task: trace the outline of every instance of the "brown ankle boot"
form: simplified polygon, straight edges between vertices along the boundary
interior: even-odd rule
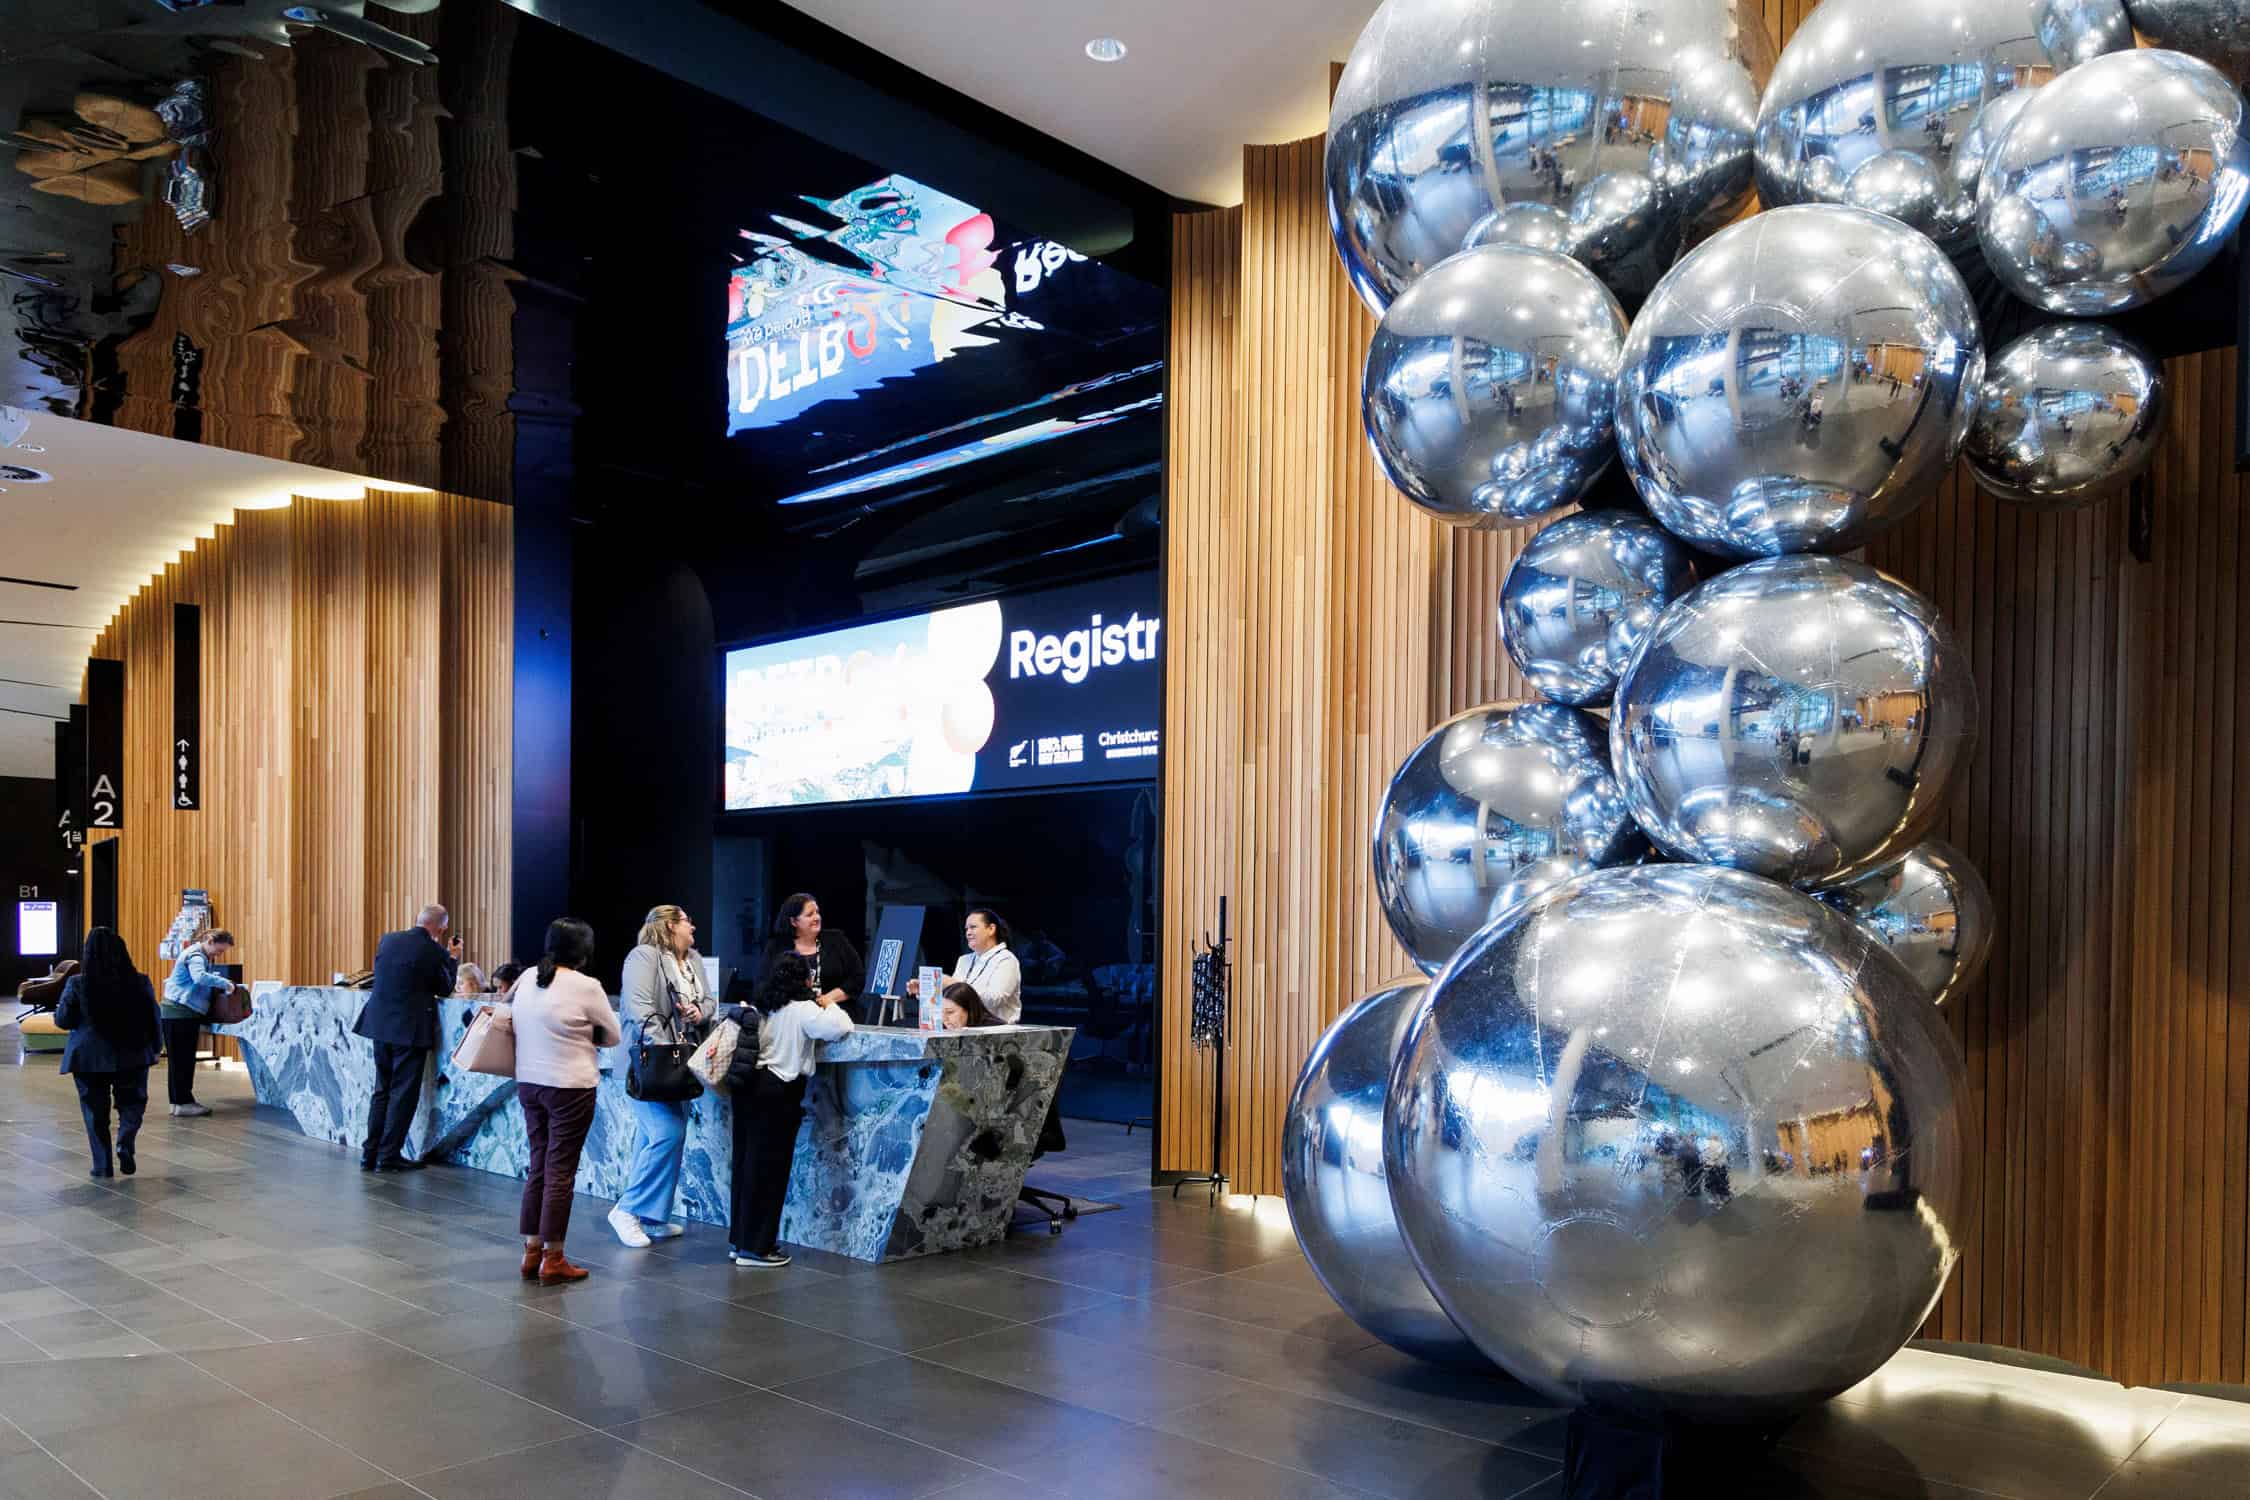
[[[568,1261],[560,1245],[551,1245],[544,1249],[537,1273],[539,1283],[544,1286],[559,1285],[585,1280],[590,1274],[587,1270]]]
[[[535,1282],[539,1278],[541,1262],[544,1254],[544,1246],[525,1248],[521,1264],[522,1279]]]

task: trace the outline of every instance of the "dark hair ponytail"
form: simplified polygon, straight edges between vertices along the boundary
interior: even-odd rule
[[[996,912],[988,908],[971,908],[969,915],[983,918],[994,929],[996,943],[1007,944],[1011,939],[1011,929],[1005,920]]]
[[[785,952],[773,961],[756,993],[754,1003],[759,1011],[770,1014],[797,1000],[812,998],[810,966],[804,958],[792,952]]]
[[[545,950],[536,968],[536,982],[541,989],[551,986],[559,966],[583,971],[594,955],[595,935],[589,924],[574,918],[557,918],[549,924],[545,940]]]

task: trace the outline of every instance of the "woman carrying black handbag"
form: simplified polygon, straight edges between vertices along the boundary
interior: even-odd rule
[[[700,957],[693,946],[694,924],[678,905],[664,904],[651,908],[624,967],[621,997],[628,1061],[628,1090],[641,1137],[626,1190],[608,1216],[609,1225],[627,1248],[645,1248],[655,1239],[683,1234],[685,1226],[673,1219],[688,1123],[688,1102],[702,1092],[686,1064],[713,1012]]]

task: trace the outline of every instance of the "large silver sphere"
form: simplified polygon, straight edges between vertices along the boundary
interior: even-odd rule
[[[1598,872],[1550,892],[1479,934],[1431,988],[1393,1071],[1385,1131],[1386,1170],[1400,1230],[1440,1305],[1489,1357],[1519,1379],[1561,1401],[1717,1423],[1778,1422],[1853,1385],[1898,1352],[1937,1299],[1970,1226],[1960,1135],[1966,1071],[1936,1009],[1898,962],[1838,915],[1789,889],[1732,870],[1674,865]]]
[[[1362,403],[1366,431],[1384,475],[1416,505],[1451,524],[1488,528],[1520,524],[1572,503],[1609,464],[1613,451],[1614,385],[1627,325],[1617,301],[1583,265],[1557,252],[1500,242],[1465,251],[1434,268],[1394,301],[1377,328],[1364,365]]]
[[[1544,703],[1476,708],[1439,726],[1402,764],[1385,793],[1374,832],[1372,858],[1377,894],[1393,933],[1417,967],[1433,975],[1478,928],[1531,895],[1592,869],[1642,858],[1647,851],[1611,770],[1600,721],[1574,708]]]
[[[2128,9],[2135,27],[2146,35],[2155,46],[2190,54],[2220,69],[2238,85],[2250,84],[2250,4],[2242,0],[2129,0]]]
[[[1497,616],[1504,646],[1520,671],[1546,699],[1582,707],[1608,704],[1624,666],[1663,610],[1693,585],[1692,563],[1686,549],[1659,526],[1629,511],[1586,512],[1553,522],[1537,533],[1510,567],[1501,590]]]
[[[1296,1236],[1317,1277],[1342,1309],[1364,1330],[1409,1355],[1449,1364],[1489,1368],[1484,1358],[1438,1306],[1398,1234],[1384,1172],[1382,1145],[1383,1112],[1391,1070],[1409,1020],[1428,989],[1423,981],[1397,981],[1353,1005],[1322,1037],[1301,1071],[1283,1124],[1283,1190]]]
[[[1955,455],[1968,425],[1983,361],[1980,325],[1962,277],[1930,240],[1888,217],[1849,207],[1818,205],[1771,210],[1718,233],[1680,261],[1633,320],[1618,381],[1617,438],[1626,466],[1656,519],[1698,548],[1742,557],[1855,548],[1923,503]]]
[[[1932,237],[1963,239],[1974,223],[1976,176],[1989,138],[1976,128],[1982,110],[2086,59],[2134,45],[2122,0],[1823,0],[1784,47],[1760,107],[1755,160],[1760,200],[1769,207],[1815,202],[1847,203],[1893,215]]]
[[[2162,428],[2165,390],[2161,364],[2138,344],[2102,324],[2067,322],[2047,325],[2014,341],[1989,362],[1963,452],[1980,487],[2003,499],[2047,509],[2067,509],[2098,501],[2124,485],[2152,459]]]
[[[2240,222],[2250,189],[2250,143],[2244,140],[2244,98],[2231,80],[2209,64],[2179,52],[2145,49],[2097,57],[2039,89],[1986,156],[1977,202],[1977,233],[1986,261],[2009,290],[2037,306],[2069,316],[2103,316],[2143,305],[2183,284],[2215,256]]]
[[[1747,201],[1758,99],[1772,68],[1774,49],[1755,0],[1597,0],[1565,5],[1542,0],[1386,0],[1355,43],[1331,103],[1326,162],[1330,222],[1343,263],[1364,301],[1379,314],[1413,280],[1467,245],[1503,241],[1556,244],[1583,260],[1628,302],[1644,294],[1682,247],[1727,221]],[[1554,210],[1555,219],[1526,218],[1524,205]]]
[[[1822,557],[1787,557],[1739,566],[1692,590],[1664,613],[1621,680],[1611,718],[1611,749],[1618,777],[1637,822],[1664,851],[1679,859],[1731,866],[1804,887],[1845,879],[1902,852],[1926,835],[1974,748],[1978,703],[1968,661],[1926,599],[1864,564]]]
[[[1984,968],[1996,932],[1996,911],[1987,885],[1965,854],[1934,838],[1918,845],[1904,856],[1840,885],[1815,892],[1817,898],[1842,914],[1901,961],[1933,1002],[1941,1004],[1961,992]]]

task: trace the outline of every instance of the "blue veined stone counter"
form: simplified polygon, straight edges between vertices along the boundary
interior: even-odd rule
[[[890,1260],[988,1243],[1003,1236],[1074,1037],[1073,1028],[1018,1026],[949,1033],[870,1027],[820,1049],[780,1233],[787,1242],[871,1261]],[[288,1109],[306,1134],[357,1149],[364,1135],[374,1065],[371,1045],[350,1031],[366,992],[320,987],[259,986],[250,1021],[217,1029],[238,1039],[259,1102]],[[513,1082],[476,1074],[453,1074],[446,1064],[478,1002],[455,998],[440,1006],[440,1042],[409,1143],[409,1153],[521,1179],[528,1151]],[[708,1093],[692,1103],[678,1215],[721,1226],[727,1222],[731,1168],[730,1108],[725,1096]],[[577,1191],[612,1201],[621,1193],[639,1135],[617,1050],[603,1050],[596,1115],[579,1169]]]

